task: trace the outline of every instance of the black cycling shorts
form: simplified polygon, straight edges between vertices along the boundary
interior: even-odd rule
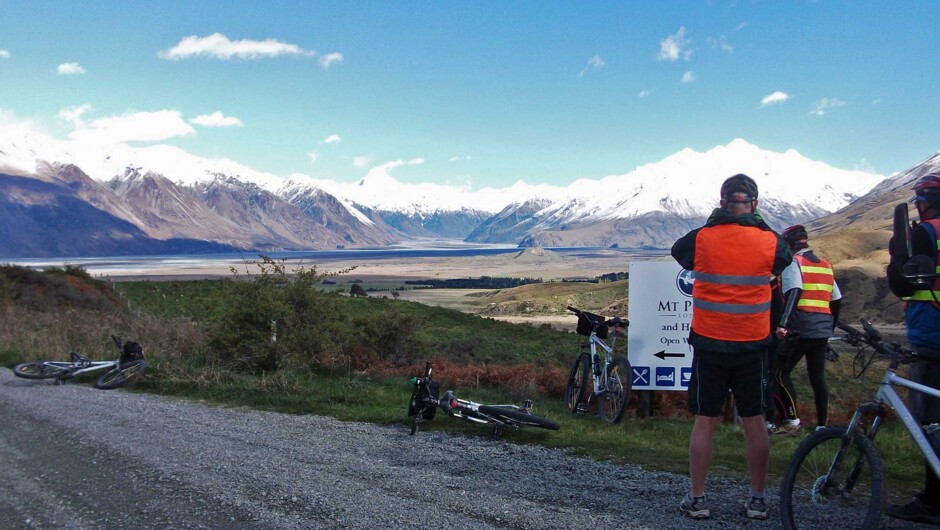
[[[692,372],[688,390],[688,409],[692,414],[709,417],[717,417],[721,415],[723,406],[729,392],[733,394],[738,414],[743,418],[764,414],[766,403],[765,391],[766,365],[766,353],[763,349],[749,352],[737,352],[731,353],[703,351],[696,349],[693,355]]]

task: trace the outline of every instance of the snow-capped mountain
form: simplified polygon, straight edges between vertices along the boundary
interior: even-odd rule
[[[777,229],[796,222],[806,222],[842,208],[885,178],[861,171],[840,170],[808,159],[793,150],[779,153],[763,150],[740,139],[702,153],[688,149],[621,175],[612,175],[597,180],[583,179],[564,187],[517,182],[507,187],[472,190],[469,185],[413,184],[400,182],[391,175],[396,167],[412,162],[396,161],[376,166],[356,183],[342,183],[296,174],[287,179],[252,169],[227,159],[205,159],[170,146],[132,147],[122,144],[105,147],[53,139],[24,128],[0,127],[0,174],[30,178],[60,186],[71,202],[81,200],[101,211],[136,226],[149,238],[209,241],[244,249],[319,248],[391,244],[412,238],[441,237],[466,239],[470,241],[545,246],[577,246],[666,247],[692,227],[700,225],[718,203],[718,190],[723,179],[740,171],[753,177],[760,187],[761,213]],[[8,197],[27,197],[23,187]],[[10,202],[12,212],[19,204]]]
[[[604,177],[598,181],[580,180],[567,187],[569,194],[534,213],[514,216],[524,219],[527,234],[522,244],[547,246],[600,245],[667,247],[691,225],[699,225],[718,204],[718,192],[724,179],[736,173],[746,173],[757,181],[760,192],[760,211],[769,224],[778,228],[800,222],[806,222],[844,207],[882,181],[885,177],[860,171],[841,170],[810,160],[791,150],[781,154],[761,149],[738,138],[725,146],[718,146],[704,153],[685,149],[659,162],[642,166],[627,174]],[[491,231],[472,237],[473,241],[508,242],[517,238],[517,229],[503,233]],[[520,203],[499,213],[499,217],[512,217],[512,208],[532,208],[529,204]]]

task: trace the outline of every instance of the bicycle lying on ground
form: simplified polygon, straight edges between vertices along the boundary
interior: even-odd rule
[[[510,404],[506,405],[485,405],[457,398],[451,390],[446,391],[442,397],[438,398],[439,385],[432,377],[432,364],[427,361],[424,376],[411,378],[414,388],[408,408],[408,416],[414,418],[410,435],[415,435],[424,420],[432,420],[439,408],[452,417],[460,418],[472,423],[489,424],[493,426],[492,437],[498,439],[505,428],[517,429],[527,426],[556,430],[560,428],[558,424],[548,419],[531,413],[532,401],[527,399],[522,407]]]
[[[780,488],[782,526],[787,529],[820,528],[877,528],[885,506],[885,476],[882,460],[873,442],[889,408],[893,410],[935,473],[940,474],[940,461],[925,434],[894,387],[901,387],[940,398],[940,391],[911,381],[896,374],[898,365],[918,360],[914,353],[896,343],[882,340],[881,334],[862,318],[863,332],[841,322],[837,326],[847,333],[841,340],[857,348],[856,362],[861,363],[856,377],[860,377],[877,357],[887,357],[889,364],[872,402],[860,403],[848,426],[831,426],[815,432],[799,445],[789,463]],[[869,358],[864,352],[868,347],[874,350]],[[865,419],[869,415],[873,416],[869,424]]]
[[[111,334],[111,338],[120,353],[117,359],[105,361],[94,361],[81,356],[75,352],[70,352],[70,361],[32,361],[19,364],[13,368],[13,373],[17,376],[28,379],[55,379],[55,384],[62,384],[66,380],[83,374],[105,369],[110,369],[96,380],[95,386],[100,389],[112,389],[120,387],[133,380],[142,376],[148,366],[143,351],[138,343],[130,341],[122,344],[119,338]]]
[[[617,423],[621,421],[629,403],[632,389],[631,366],[626,358],[612,356],[616,341],[616,336],[629,326],[629,321],[618,317],[610,319],[568,306],[567,309],[578,316],[577,334],[589,337],[587,342],[580,343],[579,353],[570,370],[564,397],[565,406],[569,412],[583,414],[587,412],[593,399],[597,397],[599,417],[607,423]],[[615,336],[609,345],[605,342],[610,326],[614,327]],[[594,388],[588,386],[590,377]]]

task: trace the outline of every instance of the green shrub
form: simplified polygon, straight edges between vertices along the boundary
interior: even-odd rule
[[[347,320],[341,312],[336,300],[337,295],[321,291],[317,287],[324,277],[335,274],[319,274],[315,268],[300,268],[288,273],[283,260],[277,261],[262,255],[257,263],[260,272],[252,278],[241,280],[233,268],[234,279],[226,282],[221,294],[221,306],[216,327],[210,333],[210,343],[218,352],[221,359],[240,364],[250,369],[275,370],[291,362],[300,366],[331,363],[341,356],[341,337],[349,332]]]

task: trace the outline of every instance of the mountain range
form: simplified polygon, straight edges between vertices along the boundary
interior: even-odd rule
[[[0,257],[59,257],[132,254],[217,252],[236,249],[259,251],[372,247],[430,238],[460,239],[481,243],[510,243],[522,246],[601,246],[662,248],[702,222],[717,204],[717,191],[725,177],[743,171],[759,182],[762,215],[775,228],[819,219],[850,206],[885,180],[884,175],[837,169],[790,151],[779,153],[763,150],[739,138],[701,153],[688,149],[624,174],[576,181],[567,186],[532,185],[519,181],[505,187],[471,190],[466,186],[401,183],[392,176],[395,168],[410,161],[395,161],[375,167],[356,183],[340,183],[296,174],[286,179],[251,169],[229,160],[200,158],[174,147],[84,146],[38,135],[0,129]]]

